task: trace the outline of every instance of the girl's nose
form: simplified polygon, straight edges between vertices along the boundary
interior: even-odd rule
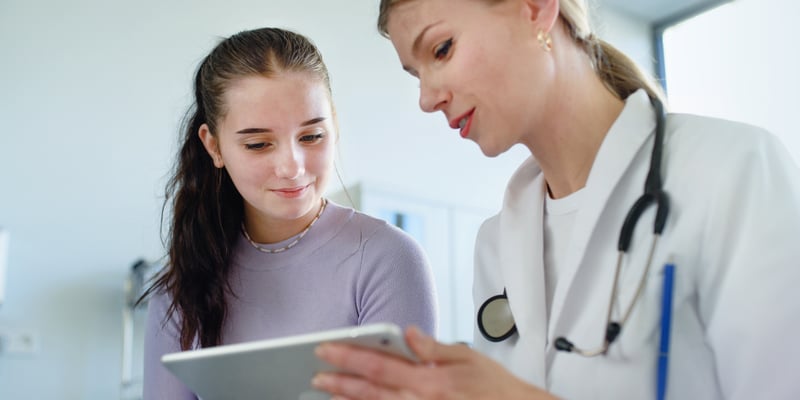
[[[291,146],[286,146],[278,152],[275,168],[275,173],[278,178],[285,179],[294,179],[300,176],[304,173],[304,155],[302,151],[298,146],[290,145]]]

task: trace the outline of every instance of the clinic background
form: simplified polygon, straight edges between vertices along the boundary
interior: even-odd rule
[[[310,37],[320,48],[330,70],[341,135],[338,165],[346,186],[352,188],[358,203],[387,204],[411,210],[442,234],[454,237],[444,246],[428,247],[439,281],[443,275],[453,282],[436,282],[441,296],[447,295],[452,316],[443,309],[442,338],[459,339],[470,334],[472,234],[481,220],[499,209],[506,181],[528,152],[518,147],[495,159],[486,159],[474,143],[460,140],[441,115],[422,114],[417,107],[418,84],[401,69],[390,42],[376,33],[377,0],[232,0],[225,2],[196,1],[4,0],[0,2],[0,196],[0,225],[10,233],[5,289],[0,312],[0,399],[105,399],[136,398],[136,378],[141,376],[134,366],[132,387],[121,388],[123,285],[137,259],[157,261],[163,254],[159,228],[164,185],[175,153],[180,120],[191,101],[191,81],[198,63],[220,38],[241,30],[270,25],[292,29]],[[792,0],[738,0],[724,6],[723,27],[716,29],[710,20],[673,29],[664,39],[673,109],[719,116],[764,126],[778,135],[800,162],[800,138],[792,114],[800,87],[796,66],[800,60],[790,29],[797,23],[798,7]],[[594,3],[597,32],[652,71],[656,24],[635,13]],[[335,196],[343,187],[334,181],[328,191]],[[653,1],[627,2],[653,9]]]

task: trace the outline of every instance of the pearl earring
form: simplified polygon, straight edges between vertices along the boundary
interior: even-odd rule
[[[539,30],[537,37],[537,39],[540,45],[546,52],[550,52],[552,48],[552,40],[551,35],[547,32],[542,31],[544,30]]]

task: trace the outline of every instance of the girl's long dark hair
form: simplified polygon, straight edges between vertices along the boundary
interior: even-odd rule
[[[233,81],[250,76],[272,77],[281,71],[310,73],[325,84],[330,94],[330,83],[327,69],[317,48],[304,36],[278,28],[264,28],[241,32],[222,41],[202,62],[197,71],[194,82],[194,104],[187,113],[182,127],[181,146],[174,171],[166,187],[164,208],[170,206],[172,211],[165,244],[168,250],[165,268],[139,301],[156,291],[163,291],[172,298],[164,322],[176,312],[180,318],[180,346],[184,351],[198,344],[203,348],[221,344],[221,334],[227,311],[226,294],[232,293],[228,280],[232,250],[239,239],[244,213],[243,199],[235,187],[225,168],[216,168],[198,135],[201,125],[207,124],[212,135],[217,136],[217,125],[226,112],[223,95]]]

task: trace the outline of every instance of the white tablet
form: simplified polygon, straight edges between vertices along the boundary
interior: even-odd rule
[[[324,371],[336,371],[336,369],[314,356],[314,349],[320,344],[326,342],[340,342],[356,344],[386,352],[413,361],[417,359],[406,345],[400,328],[394,324],[380,323],[294,336],[173,353],[164,355],[161,360],[164,366],[180,379],[185,385],[203,400],[235,399],[240,400],[256,399],[299,400],[327,400],[331,395],[314,390],[310,383],[316,373]]]

